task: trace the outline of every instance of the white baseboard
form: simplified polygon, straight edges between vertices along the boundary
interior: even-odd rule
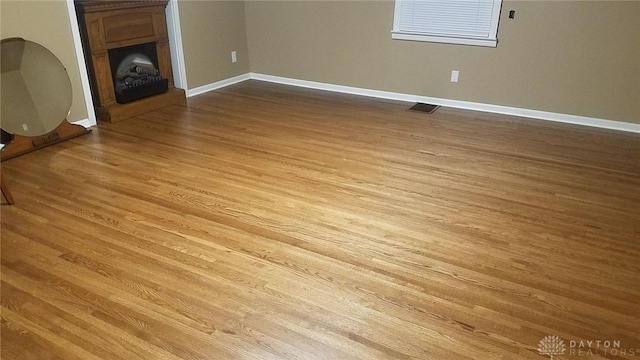
[[[573,115],[496,105],[455,100],[407,94],[330,84],[262,74],[258,73],[250,73],[250,78],[257,80],[315,89],[358,95],[402,101],[426,103],[455,108],[532,118],[551,121],[574,124],[636,133],[640,133],[640,124],[617,121]]]
[[[186,96],[189,97],[197,95],[211,91],[228,86],[244,81],[249,80],[250,78],[250,73],[246,73],[237,76],[219,81],[191,89],[186,90]]]
[[[80,120],[72,122],[71,123],[73,124],[80,125],[86,128],[90,128],[92,126],[96,125],[94,122],[93,125],[91,121],[88,117],[87,119]]]
[[[463,101],[416,95],[369,89],[338,85],[256,73],[247,73],[210,84],[187,90],[187,97],[193,96],[235,84],[250,79],[307,88],[357,95],[401,101],[426,103],[455,108],[523,117],[565,123],[636,133],[640,133],[640,124],[581,116],[497,105]]]

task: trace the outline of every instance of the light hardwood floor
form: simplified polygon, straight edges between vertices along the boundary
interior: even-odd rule
[[[2,224],[2,359],[549,359],[537,352],[540,341],[549,334],[563,339],[566,353],[553,359],[640,359],[640,135],[444,108],[431,115],[407,111],[408,104],[249,81],[189,99],[187,107],[176,105],[123,122],[99,125],[91,134],[1,163],[16,204],[1,206]],[[616,351],[592,344],[590,356],[571,356],[590,349],[570,346],[572,340],[618,340]]]

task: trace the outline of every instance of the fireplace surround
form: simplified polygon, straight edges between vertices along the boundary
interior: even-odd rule
[[[82,42],[90,78],[91,89],[97,116],[100,121],[116,122],[172,104],[186,102],[185,91],[174,87],[165,11],[168,0],[144,0],[124,1],[102,0],[75,0]]]

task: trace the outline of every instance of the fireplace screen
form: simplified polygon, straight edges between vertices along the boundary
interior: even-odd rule
[[[116,98],[117,103],[126,103],[168,91],[168,79],[162,77],[158,70],[158,62],[155,42],[138,45],[114,49],[108,51]]]

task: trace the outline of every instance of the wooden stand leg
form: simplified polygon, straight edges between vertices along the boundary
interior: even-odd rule
[[[71,124],[64,120],[54,131],[44,136],[30,137],[15,135],[12,142],[6,145],[1,153],[1,159],[6,160],[38,149],[64,141],[91,132],[80,125]]]
[[[0,173],[0,187],[3,198],[6,199],[7,203],[10,205],[14,204],[14,201],[8,189],[7,185],[5,181],[4,174]]]

